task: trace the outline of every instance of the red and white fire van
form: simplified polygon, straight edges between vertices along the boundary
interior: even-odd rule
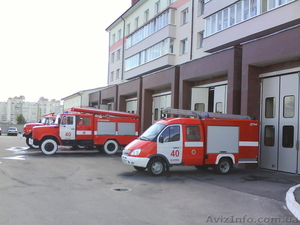
[[[127,145],[123,151],[122,157],[122,161],[126,164],[133,166],[136,170],[141,171],[147,169],[152,175],[157,176],[163,174],[165,170],[172,166],[179,165],[185,165],[196,166],[196,168],[208,167],[212,166],[217,173],[224,174],[228,173],[234,164],[239,163],[257,163],[258,159],[259,122],[247,116],[232,115],[215,113],[204,113],[187,110],[180,110],[167,108],[164,113],[182,116],[174,118],[161,119],[151,126],[137,139]],[[185,118],[188,116],[199,117],[197,118]]]
[[[75,107],[70,109],[70,112],[62,113],[58,115],[54,125],[46,126],[34,127],[32,136],[34,145],[38,145],[44,154],[51,155],[57,151],[59,145],[64,146],[84,146],[95,147],[100,151],[104,150],[108,154],[115,154],[121,147],[126,145],[138,137],[139,131],[139,115],[122,112],[114,111]]]

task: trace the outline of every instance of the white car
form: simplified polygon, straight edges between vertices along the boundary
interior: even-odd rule
[[[9,127],[7,132],[7,136],[12,135],[18,136],[16,135],[18,135],[18,131],[16,127]]]
[[[2,134],[1,127],[0,128],[0,136]]]

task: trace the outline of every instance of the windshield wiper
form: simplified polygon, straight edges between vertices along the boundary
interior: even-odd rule
[[[150,139],[144,136],[140,136],[139,139],[142,140],[150,141]]]

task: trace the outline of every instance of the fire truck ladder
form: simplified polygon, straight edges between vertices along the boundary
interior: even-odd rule
[[[186,117],[195,117],[200,119],[207,118],[229,119],[234,119],[249,120],[253,119],[249,116],[237,115],[233,114],[211,113],[213,112],[203,112],[190,110],[176,109],[170,108],[166,108],[162,110],[162,113],[165,114],[181,116]]]
[[[140,116],[136,114],[132,114],[124,112],[117,111],[103,110],[91,108],[84,108],[76,107],[72,107],[71,110],[73,112],[87,113],[91,114],[100,115],[109,116],[122,117],[126,117],[136,119],[140,118],[138,117]]]

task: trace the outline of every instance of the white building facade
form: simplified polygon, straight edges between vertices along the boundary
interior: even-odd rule
[[[26,103],[24,95],[19,97],[10,98],[5,102],[0,102],[0,122],[5,123],[17,124],[17,117],[21,114],[22,114],[27,122],[36,122],[42,119],[42,116],[53,112],[57,114],[61,112],[62,112],[62,106],[60,101],[54,99],[49,101],[48,99],[42,97],[37,101],[39,102],[27,102]]]

